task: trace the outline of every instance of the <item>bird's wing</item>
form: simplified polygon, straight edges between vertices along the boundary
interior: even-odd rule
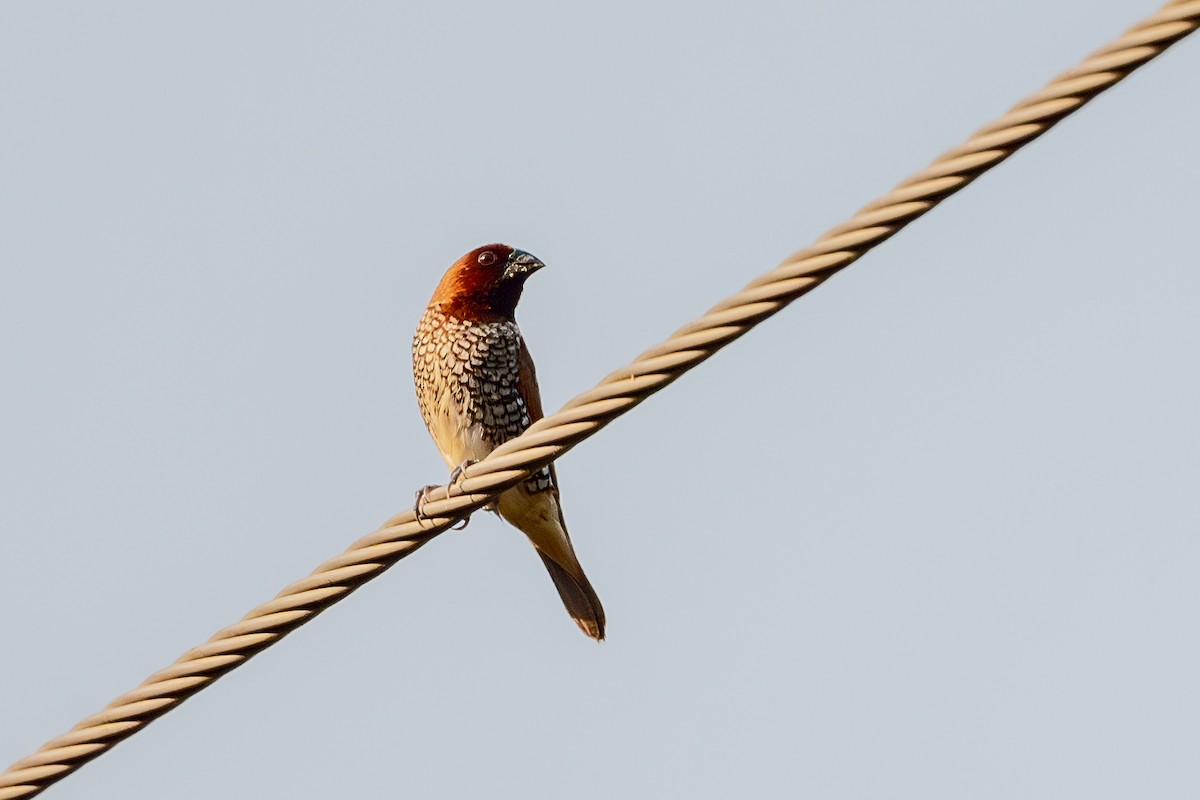
[[[502,493],[498,503],[499,514],[528,536],[540,555],[570,615],[587,635],[598,640],[604,638],[605,616],[601,602],[589,582],[574,552],[561,506],[556,472],[553,464],[548,466],[550,485],[540,490],[531,487],[537,481],[526,481]],[[544,417],[534,363],[522,338],[520,344],[517,387],[525,403],[531,424]]]
[[[544,417],[539,385],[536,374],[536,369],[531,355],[523,338],[519,336],[518,377],[517,389],[525,403],[531,425]],[[557,493],[558,487],[558,481],[554,464],[552,462],[548,468],[551,480],[551,490]],[[565,531],[565,521],[563,527]]]
[[[526,405],[531,423],[538,421],[544,416],[540,395],[535,366],[524,339],[519,336],[518,377],[518,389]]]

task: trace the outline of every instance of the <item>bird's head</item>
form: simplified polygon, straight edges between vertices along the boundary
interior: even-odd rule
[[[545,264],[529,253],[504,244],[490,244],[475,249],[461,257],[446,271],[429,304],[440,305],[443,312],[463,319],[496,318],[512,319],[526,279]]]

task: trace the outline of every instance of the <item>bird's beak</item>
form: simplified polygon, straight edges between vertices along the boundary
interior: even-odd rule
[[[528,252],[520,250],[514,250],[507,261],[503,279],[507,280],[517,278],[522,279],[545,266],[544,263]]]

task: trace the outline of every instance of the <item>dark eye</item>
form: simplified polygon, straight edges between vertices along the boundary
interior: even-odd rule
[[[497,257],[495,253],[491,251],[485,251],[478,256],[478,263],[485,266],[493,264],[497,261]]]

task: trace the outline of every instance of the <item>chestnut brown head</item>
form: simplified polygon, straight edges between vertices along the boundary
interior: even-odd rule
[[[491,318],[512,318],[525,281],[531,274],[544,266],[543,262],[527,252],[504,244],[492,244],[479,247],[459,258],[444,275],[429,304],[440,304],[442,312],[464,319]]]

